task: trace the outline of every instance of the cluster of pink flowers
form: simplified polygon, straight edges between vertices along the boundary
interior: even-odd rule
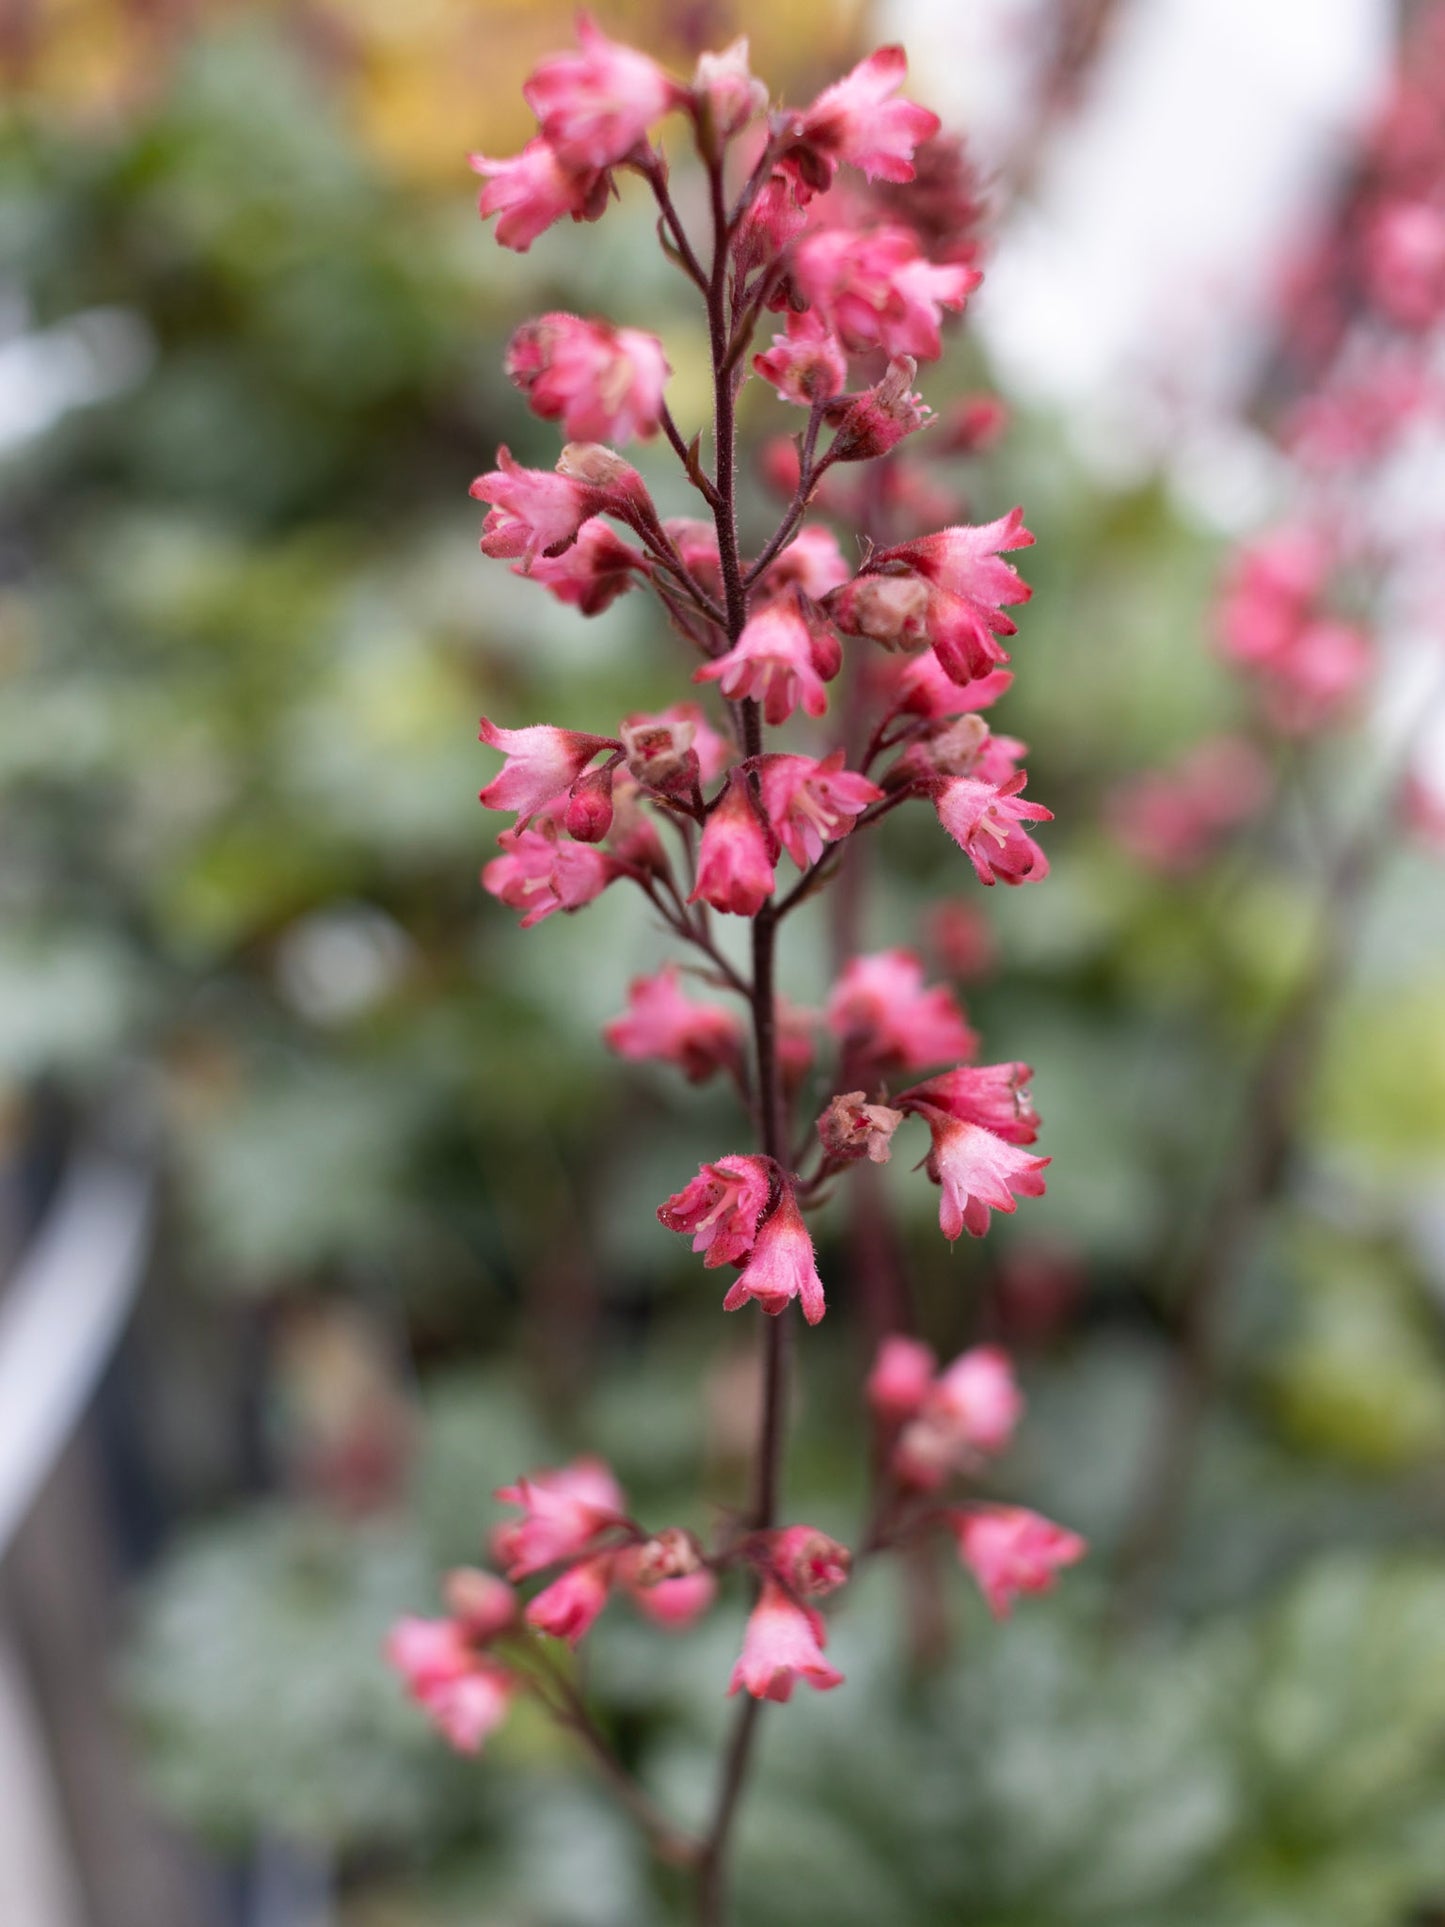
[[[1031,590],[1005,556],[1034,542],[1019,508],[975,525],[902,446],[936,424],[914,384],[977,283],[977,192],[958,145],[941,140],[936,116],[902,97],[902,50],[877,51],[803,110],[770,109],[741,42],[703,58],[686,84],[582,20],[579,51],[544,60],[524,89],[539,132],[515,159],[473,158],[499,242],[520,251],[561,218],[597,220],[625,169],[654,194],[664,246],[706,306],[713,357],[715,466],[671,417],[664,345],[650,332],[553,311],[513,336],[506,369],[533,411],[568,438],[554,470],[521,467],[506,448],[471,490],[487,506],[481,548],[588,616],[639,587],[655,593],[685,654],[691,697],[596,733],[549,724],[481,725],[482,742],[503,757],[480,801],[512,817],[483,885],[531,927],[620,883],[638,890],[692,959],[635,979],[604,1036],[621,1057],[733,1083],[752,1117],[753,1145],[714,1156],[656,1210],[709,1268],[728,1271],[723,1310],[759,1309],[764,1388],[755,1498],[704,1543],[680,1526],[649,1534],[632,1519],[613,1474],[592,1459],[522,1479],[496,1495],[519,1512],[492,1540],[505,1579],[453,1576],[450,1619],[398,1627],[391,1654],[411,1690],[455,1744],[473,1747],[519,1689],[550,1693],[546,1637],[577,1646],[617,1591],[661,1625],[683,1626],[710,1608],[730,1571],[748,1577],[754,1598],[729,1691],[784,1702],[797,1682],[836,1687],[818,1602],[848,1579],[850,1553],[821,1531],[776,1520],[784,1432],[782,1334],[825,1317],[827,1290],[807,1218],[854,1165],[887,1161],[895,1134],[915,1119],[945,1238],[975,1235],[1046,1188],[1027,1064],[987,1063],[955,994],[907,947],[851,957],[812,1012],[775,993],[777,934],[879,822],[907,803],[927,805],[980,884],[1022,886],[1049,874],[1035,831],[1051,813],[1026,795],[1025,746],[983,720],[1013,681],[1006,649]],[[939,1489],[1003,1449],[1021,1408],[1007,1358],[993,1349],[968,1352],[940,1375],[926,1347],[891,1339],[867,1388],[883,1447],[869,1557],[942,1523],[997,1614],[1083,1554],[1082,1540],[1023,1509],[979,1502],[939,1508]],[[800,430],[768,454],[767,475],[786,503],[772,538],[744,554],[734,496],[736,393],[754,374],[803,415]],[[683,226],[651,128],[667,114],[686,119],[710,185],[711,257]],[[703,514],[669,516],[613,444],[661,434],[676,453]],[[933,939],[961,976],[988,966],[991,946],[973,905],[949,904]],[[939,454],[970,453],[1000,432],[1001,410],[974,396],[936,431]],[[879,540],[869,500],[916,525],[933,512],[947,525],[907,540]],[[750,968],[734,963],[717,916],[745,925]],[[782,750],[766,734],[790,723],[811,733]],[[876,495],[840,479],[876,462]],[[717,1865],[731,1805],[701,1857]],[[768,311],[782,317],[768,347],[753,349]]]
[[[988,1460],[1007,1449],[1024,1407],[1007,1354],[992,1345],[967,1350],[940,1373],[933,1349],[915,1339],[896,1334],[882,1342],[866,1389],[889,1475],[904,1498],[915,1501],[894,1513],[893,1533],[915,1533],[936,1523],[951,1532],[963,1564],[972,1572],[994,1616],[1007,1617],[1017,1596],[1050,1590],[1060,1570],[1082,1559],[1087,1546],[1076,1534],[1023,1507],[983,1502],[947,1507],[916,1503],[918,1495],[932,1495],[956,1476],[976,1474]]]

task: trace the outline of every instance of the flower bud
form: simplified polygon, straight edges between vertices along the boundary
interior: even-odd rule
[[[666,720],[659,717],[650,717],[636,724],[622,723],[620,730],[628,771],[640,785],[673,796],[690,794],[700,775],[699,757],[692,746],[697,725],[688,719]]]
[[[828,598],[825,605],[844,632],[863,636],[892,649],[923,641],[931,598],[928,584],[916,574],[861,575]]]
[[[851,1554],[847,1548],[815,1528],[797,1524],[771,1534],[771,1560],[777,1574],[795,1594],[803,1597],[818,1596],[834,1591],[847,1580],[851,1563]]]
[[[599,509],[629,521],[642,520],[656,522],[656,513],[649,492],[639,472],[612,450],[596,442],[569,442],[564,448],[556,466],[557,475],[594,491],[600,496]]]
[[[891,1137],[903,1120],[903,1113],[886,1106],[866,1103],[863,1091],[835,1096],[817,1120],[818,1137],[830,1159],[852,1162],[865,1156],[875,1163],[887,1162],[891,1153]]]
[[[564,826],[570,836],[581,843],[597,843],[607,835],[613,820],[612,794],[615,764],[609,763],[581,776],[572,786],[564,812]]]
[[[750,73],[748,39],[744,36],[733,41],[727,48],[718,53],[705,52],[700,55],[694,77],[693,98],[701,122],[704,146],[731,138],[767,108],[767,87]]]
[[[976,713],[968,713],[951,722],[937,726],[908,745],[884,778],[886,788],[895,789],[905,782],[970,775],[975,772],[981,753],[991,737],[988,725]]]
[[[691,1533],[680,1527],[667,1527],[635,1548],[632,1556],[630,1574],[632,1583],[646,1587],[693,1574],[702,1569],[704,1563],[700,1545]]]

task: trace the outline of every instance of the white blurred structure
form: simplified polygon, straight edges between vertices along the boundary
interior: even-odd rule
[[[1190,506],[1226,527],[1246,527],[1268,508],[1274,458],[1229,419],[1255,369],[1251,358],[1283,262],[1309,226],[1386,78],[1397,31],[1389,0],[1121,0],[1077,109],[1042,153],[1031,197],[1007,217],[974,312],[980,333],[1008,386],[1026,399],[1059,408],[1078,452],[1100,479],[1126,482],[1163,465]],[[984,164],[998,163],[1027,110],[1034,65],[1029,55],[1054,0],[891,0],[884,29],[908,45],[914,90],[971,137]]]

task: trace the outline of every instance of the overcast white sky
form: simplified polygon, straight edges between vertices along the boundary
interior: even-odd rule
[[[1268,457],[1217,433],[1218,418],[1249,373],[1249,346],[1284,249],[1303,229],[1351,135],[1377,98],[1394,42],[1393,0],[1124,0],[1081,109],[1047,156],[1032,205],[1018,207],[1005,227],[976,306],[977,325],[1010,388],[1061,408],[1082,451],[1103,474],[1152,466],[1167,450],[1180,485],[1206,514],[1242,527],[1262,510]],[[883,26],[909,48],[913,90],[971,135],[984,159],[1003,152],[1029,70],[1032,24],[1047,0],[889,0]],[[1181,418],[1198,426],[1181,438]]]

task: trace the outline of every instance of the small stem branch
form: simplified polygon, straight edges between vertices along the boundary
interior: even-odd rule
[[[572,1680],[538,1641],[532,1649],[549,1691],[537,1690],[558,1723],[580,1740],[619,1799],[642,1827],[659,1857],[681,1867],[698,1863],[702,1844],[677,1828],[628,1769],[594,1719]]]
[[[654,151],[642,169],[652,188],[664,223],[671,237],[684,270],[704,294],[708,293],[709,281],[695,252],[671,198],[663,162]]]
[[[827,460],[815,467],[815,449],[826,403],[815,401],[810,412],[801,453],[799,482],[779,528],[746,573],[745,586],[751,588],[789,540],[806,510],[813,488],[827,465]]]

